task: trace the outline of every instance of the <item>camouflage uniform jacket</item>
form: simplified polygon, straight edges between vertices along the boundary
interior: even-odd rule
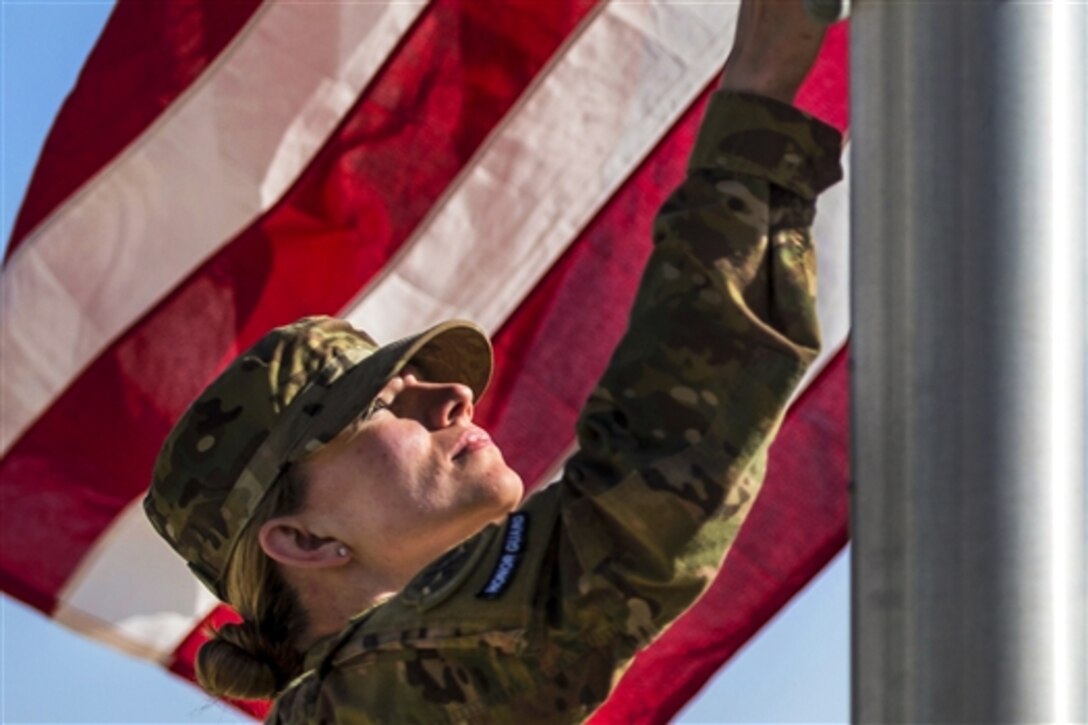
[[[344,631],[318,644],[307,656],[307,671],[280,694],[270,722],[415,723],[568,722],[584,720],[605,700],[633,656],[697,599],[715,575],[761,484],[766,453],[790,395],[819,347],[813,250],[809,233],[816,194],[839,178],[839,133],[789,106],[753,96],[719,92],[710,104],[683,183],[664,204],[654,226],[654,246],[626,332],[577,423],[579,450],[567,463],[561,480],[532,496],[500,526],[494,524],[427,567],[397,596],[356,616]]]

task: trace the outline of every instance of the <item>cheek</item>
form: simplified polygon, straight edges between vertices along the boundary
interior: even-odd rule
[[[367,478],[367,487],[372,490],[375,500],[392,505],[418,505],[425,502],[440,467],[431,455],[429,436],[425,433],[419,433],[409,426],[400,431],[394,426],[390,426],[368,439],[358,452],[359,474]]]
[[[414,470],[425,456],[425,448],[419,436],[409,435],[398,435],[395,430],[388,430],[371,438],[362,454],[361,459],[364,466],[381,473],[384,477],[399,480],[412,477]]]

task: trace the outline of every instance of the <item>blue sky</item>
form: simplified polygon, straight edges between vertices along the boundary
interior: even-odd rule
[[[70,722],[232,722],[248,720],[154,665],[137,661],[52,625],[44,616],[5,596],[0,596],[0,722]],[[847,722],[849,715],[849,569],[846,555],[840,557],[728,665],[677,719],[686,723],[736,723]],[[110,12],[112,1],[0,0],[0,222],[4,247],[41,145],[56,113]]]

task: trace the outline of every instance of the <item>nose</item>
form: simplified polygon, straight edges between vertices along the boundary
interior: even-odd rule
[[[412,380],[410,387],[418,406],[416,413],[419,420],[431,430],[438,430],[457,425],[465,425],[471,421],[474,413],[473,392],[468,386],[458,383],[439,383],[421,382]]]
[[[444,428],[460,424],[463,425],[471,422],[474,411],[472,390],[463,384],[455,383],[444,386],[441,394],[437,396],[439,400],[434,412],[435,416],[434,422],[435,426]]]

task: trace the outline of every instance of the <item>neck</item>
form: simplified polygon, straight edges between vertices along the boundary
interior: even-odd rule
[[[428,554],[409,561],[364,563],[354,559],[334,568],[303,569],[284,567],[284,576],[298,594],[300,604],[306,613],[308,625],[306,633],[299,644],[302,651],[309,649],[317,640],[338,632],[345,627],[351,618],[400,592],[435,556]]]
[[[361,567],[353,562],[335,570],[295,571],[286,574],[291,585],[298,594],[300,604],[306,613],[308,627],[299,644],[302,651],[306,651],[319,639],[336,633],[345,627],[351,618],[400,591],[410,581],[411,576],[404,577],[402,581],[393,581],[366,576]]]
[[[351,618],[400,592],[426,566],[476,531],[472,531],[463,536],[449,537],[445,540],[432,541],[414,550],[403,547],[397,550],[395,558],[386,558],[394,553],[388,549],[364,559],[363,548],[356,548],[354,558],[337,567],[312,569],[306,568],[281,567],[285,578],[298,594],[299,602],[306,613],[308,624],[307,632],[299,644],[302,651],[309,649],[317,640],[338,632],[345,627]]]

